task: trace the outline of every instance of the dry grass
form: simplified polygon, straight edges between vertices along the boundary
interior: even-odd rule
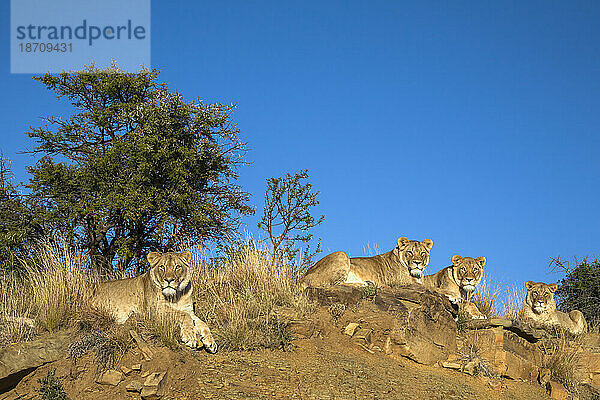
[[[506,289],[506,290],[502,304],[502,315],[506,318],[516,321],[523,321],[525,307],[526,289],[522,286],[513,286]]]
[[[241,245],[225,259],[212,264],[200,253],[196,253],[194,264],[196,271],[193,276],[197,315],[208,323],[223,348],[235,350],[244,350],[260,347],[278,347],[285,338],[281,323],[273,317],[273,311],[279,307],[292,308],[300,317],[313,310],[313,306],[296,284],[300,271],[292,265],[273,265],[267,252],[250,240]]]
[[[31,339],[35,333],[35,323],[32,317],[31,300],[31,286],[22,284],[22,279],[12,275],[0,275],[0,347],[19,342]]]
[[[474,295],[472,301],[485,316],[489,318],[494,318],[500,316],[499,305],[498,300],[501,293],[501,286],[494,283],[488,276],[484,275],[477,287]]]
[[[272,316],[278,307],[292,309],[299,317],[315,309],[296,284],[300,271],[293,265],[273,265],[267,252],[260,248],[250,239],[232,250],[226,257],[211,261],[206,254],[199,251],[195,251],[191,274],[197,315],[208,323],[222,349],[240,350],[261,347],[285,347],[290,338],[284,322]],[[98,279],[89,271],[87,259],[81,252],[71,248],[63,240],[55,243],[42,242],[37,250],[35,259],[26,261],[23,276],[11,275],[0,276],[0,346],[31,339],[36,329],[52,332],[67,326],[77,326],[79,330],[91,333],[109,332],[114,324],[112,318],[90,309],[88,300]],[[171,348],[179,347],[179,330],[176,323],[167,316],[139,316],[138,327]]]
[[[6,273],[0,277],[0,346],[31,339],[36,330],[56,331],[67,324],[80,310],[85,305],[96,280],[84,269],[84,261],[80,252],[67,246],[64,241],[50,242],[46,241],[38,244],[36,248],[36,257],[23,262],[23,271],[19,273]]]
[[[581,348],[573,342],[572,337],[562,330],[556,330],[550,339],[547,339],[540,343],[540,348],[544,355],[543,367],[548,369],[551,375],[551,379],[561,383],[572,393],[577,390],[578,383],[575,377],[575,368],[577,364],[578,356]]]
[[[37,321],[43,328],[51,332],[61,328],[87,304],[95,284],[95,278],[84,269],[85,259],[81,252],[71,249],[63,240],[55,243],[43,242],[38,247],[37,260],[25,263],[26,281],[31,286],[32,305]]]

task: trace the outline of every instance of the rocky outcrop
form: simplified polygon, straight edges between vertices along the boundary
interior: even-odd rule
[[[39,367],[47,363],[55,361],[65,354],[71,338],[68,333],[59,333],[61,334],[47,335],[43,336],[33,341],[17,344],[6,348],[0,351],[0,393],[7,392],[17,385],[21,379]]]
[[[377,329],[367,324],[348,325],[344,330],[352,330],[346,333],[368,349],[381,348],[388,355],[405,357],[420,363],[430,365],[447,358],[449,354],[456,350],[456,338],[457,330],[454,318],[454,309],[446,297],[426,289],[418,285],[379,289],[369,300],[380,316],[377,321]],[[320,304],[329,307],[339,304],[349,307],[356,306],[365,295],[362,289],[342,286],[329,288],[308,288],[308,295]]]
[[[487,328],[467,331],[461,335],[460,347],[459,352],[464,355],[475,354],[482,359],[493,374],[501,377],[537,381],[542,363],[543,356],[538,346],[515,333],[508,330],[503,326],[496,326]]]

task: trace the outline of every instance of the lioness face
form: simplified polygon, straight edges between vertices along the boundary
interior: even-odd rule
[[[167,300],[175,300],[179,294],[185,291],[190,282],[188,275],[189,266],[192,254],[188,251],[184,251],[180,253],[172,252],[163,253],[153,252],[148,254],[147,258],[151,266],[150,273],[151,278],[154,284],[161,289],[162,293]]]
[[[473,292],[478,283],[481,281],[483,269],[486,263],[486,257],[479,257],[475,259],[470,257],[462,257],[458,255],[452,256],[452,271],[455,282],[466,292]]]
[[[408,269],[411,276],[415,278],[421,278],[425,269],[429,262],[430,251],[433,245],[433,241],[430,239],[426,239],[421,242],[410,240],[406,237],[398,238],[398,253],[402,262]]]
[[[557,284],[547,284],[540,282],[527,281],[526,286],[527,290],[526,303],[537,315],[550,310],[555,307],[554,294],[557,288]]]

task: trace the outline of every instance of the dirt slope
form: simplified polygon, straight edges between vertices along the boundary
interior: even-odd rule
[[[139,399],[141,394],[127,392],[126,387],[132,380],[143,381],[141,375],[147,372],[167,372],[162,399],[420,399],[546,399],[545,393],[539,385],[529,383],[503,380],[501,385],[492,387],[489,380],[483,377],[472,377],[452,370],[420,365],[409,360],[388,358],[381,353],[371,354],[335,328],[326,336],[294,341],[295,347],[292,351],[264,350],[249,352],[223,352],[213,355],[200,351],[183,350],[174,352],[166,348],[155,348],[153,360],[144,361],[141,354],[131,349],[118,364],[126,366],[142,363],[142,372],[131,372],[118,386],[108,386],[95,383],[95,363],[91,356],[83,357],[75,366],[70,360],[64,359],[43,366],[27,377],[12,391],[0,396],[0,400],[38,399],[39,379],[45,377],[49,369],[55,369],[70,399]]]

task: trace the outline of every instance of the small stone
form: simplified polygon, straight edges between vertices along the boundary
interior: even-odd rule
[[[442,367],[445,368],[457,370],[461,370],[462,367],[461,364],[453,361],[442,361],[441,364]]]
[[[141,376],[142,378],[146,378],[147,376],[151,374],[151,372],[150,371],[146,371],[142,373]]]
[[[100,384],[116,386],[122,381],[123,377],[123,376],[122,372],[114,370],[107,370],[100,376],[96,382]]]
[[[549,381],[546,385],[546,390],[549,397],[554,400],[568,400],[569,396],[567,391],[563,385],[555,381]]]
[[[350,323],[345,327],[344,331],[344,335],[345,334],[352,337],[356,331],[359,327],[359,324],[357,323]]]
[[[478,369],[478,363],[477,363],[474,361],[469,361],[463,368],[463,372],[464,372],[470,375],[475,375]]]
[[[497,378],[489,378],[487,382],[489,387],[493,389],[497,389],[501,388],[502,384],[501,380]]]
[[[142,388],[141,393],[141,398],[144,400],[158,400],[163,396],[159,393],[161,390],[163,385],[166,372],[161,373],[153,373],[147,376]]]
[[[133,381],[126,386],[126,391],[129,392],[137,392],[137,393],[141,392],[143,386],[141,382],[137,381]]]
[[[121,366],[120,369],[125,375],[129,375],[133,370],[130,368],[125,366]]]
[[[371,344],[372,338],[372,330],[370,329],[362,328],[357,330],[353,336],[354,339],[360,340],[364,340],[367,344]]]
[[[389,336],[388,335],[384,345],[384,349],[383,349],[386,355],[388,355],[392,353],[393,352],[392,348],[391,337]]]
[[[142,367],[142,365],[140,364],[133,364],[131,367],[132,370],[135,371],[141,371]]]

